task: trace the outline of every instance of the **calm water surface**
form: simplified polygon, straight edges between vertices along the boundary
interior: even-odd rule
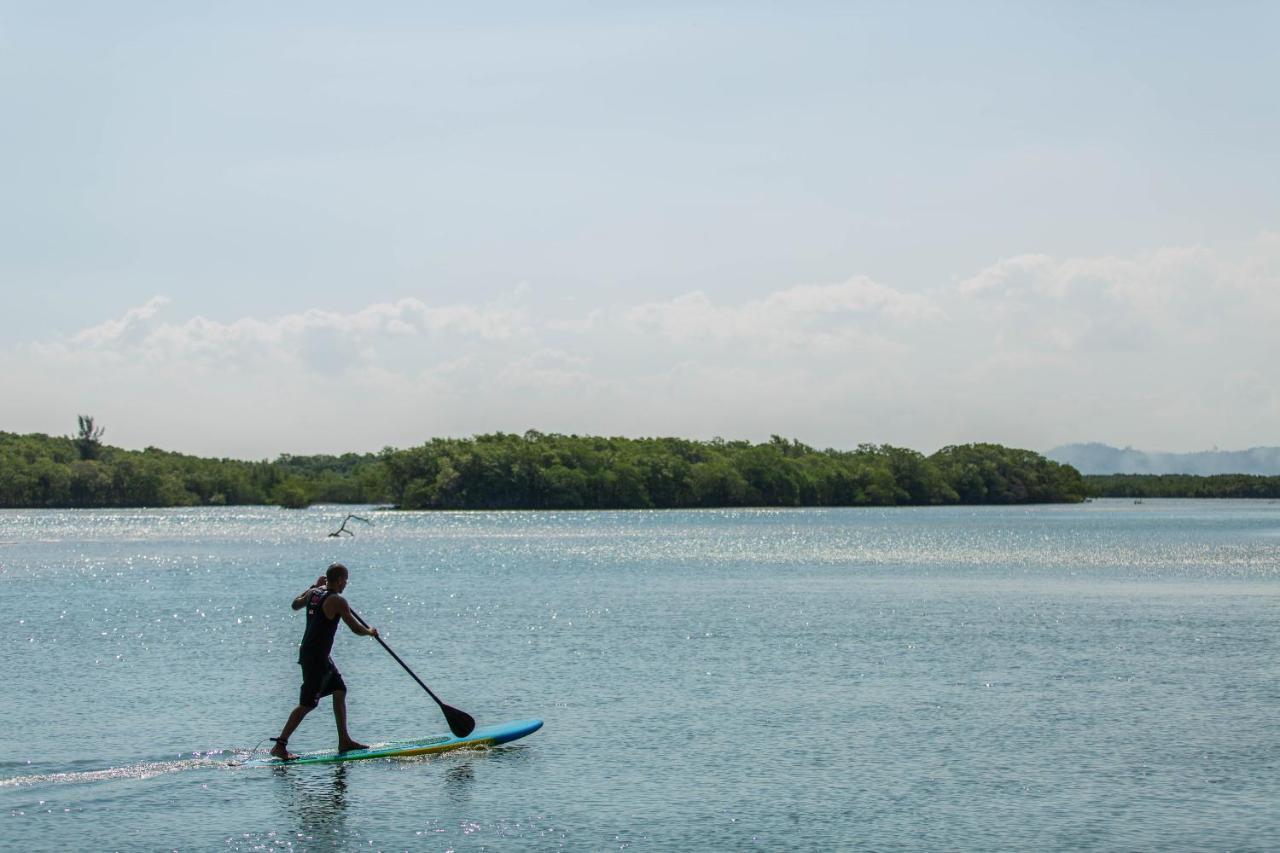
[[[364,513],[376,523],[343,540],[329,538],[348,508],[0,512],[0,663],[7,680],[0,701],[0,849],[366,850],[1015,849],[1280,849],[1280,504],[1242,501],[1101,501],[1072,507],[577,513]],[[297,696],[296,646],[304,623],[288,602],[335,559],[352,568],[348,599],[443,698],[487,723],[541,716],[546,728],[524,741],[486,752],[276,770],[229,768],[225,761],[275,735]],[[435,706],[376,643],[341,631],[333,652],[348,681],[352,734],[372,742],[435,734],[446,728]],[[327,700],[293,737],[294,749],[328,749],[335,739]]]

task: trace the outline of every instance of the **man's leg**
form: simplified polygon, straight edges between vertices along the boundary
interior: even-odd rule
[[[345,690],[338,690],[333,693],[332,697],[335,720],[338,734],[339,750],[343,752],[348,751],[367,748],[366,744],[360,743],[352,739],[347,729],[346,717]]]
[[[313,708],[299,704],[290,714],[279,737],[275,739],[276,743],[270,751],[273,756],[284,759],[292,759],[298,757],[294,754],[289,752],[287,748],[287,742],[292,733],[298,726],[302,720]]]

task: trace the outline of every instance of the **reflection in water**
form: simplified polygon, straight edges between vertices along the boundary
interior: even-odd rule
[[[346,835],[347,783],[348,767],[344,764],[336,764],[325,771],[313,772],[309,769],[303,772],[287,767],[273,768],[273,773],[285,783],[279,789],[288,793],[285,809],[297,819],[296,835],[301,839],[319,841],[340,839]]]
[[[474,782],[474,774],[472,765],[473,757],[468,755],[464,760],[447,769],[444,774],[444,792],[453,806],[463,806],[470,803],[472,787]]]

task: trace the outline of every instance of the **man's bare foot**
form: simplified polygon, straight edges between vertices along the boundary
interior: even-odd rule
[[[368,749],[368,745],[352,740],[348,740],[340,743],[338,749],[339,752],[347,752],[357,750]]]
[[[281,760],[294,760],[299,757],[295,754],[290,752],[287,748],[287,740],[282,740],[273,738],[275,744],[270,751],[270,755]]]

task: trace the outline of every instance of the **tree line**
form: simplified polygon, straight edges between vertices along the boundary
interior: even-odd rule
[[[1240,474],[1193,475],[1185,474],[1115,474],[1111,475],[1091,475],[1084,478],[1091,496],[1127,498],[1256,498],[1280,499],[1280,476],[1271,476]]]
[[[281,456],[272,462],[203,458],[153,448],[134,451],[104,445],[92,418],[82,418],[76,437],[0,433],[0,507],[108,507],[264,504],[299,507],[314,503],[383,503],[406,509],[589,509],[732,507],[867,506],[1076,502],[1093,493],[1077,471],[1030,451],[989,444],[949,446],[930,456],[906,448],[865,444],[851,451],[821,450],[776,436],[767,442],[581,436],[530,432],[522,434],[495,433],[460,439],[438,438],[408,449],[388,448],[377,454]]]
[[[39,434],[19,435],[0,431],[0,508],[69,508],[273,504],[298,507],[314,502],[375,503],[385,499],[383,465],[377,454],[330,456],[282,456],[273,462],[206,458],[166,451],[154,447],[133,451],[103,445],[101,428],[82,417],[78,437],[58,437]]]
[[[404,508],[470,509],[527,508],[537,509],[846,506],[1080,501],[1086,493],[1079,473],[1033,452],[986,443],[947,447],[928,457],[916,451],[887,445],[863,445],[852,451],[822,450],[776,436],[764,443],[720,440],[698,441],[675,438],[613,438],[529,432],[521,435],[499,433],[466,439],[435,439],[415,448],[383,454],[392,501]]]

